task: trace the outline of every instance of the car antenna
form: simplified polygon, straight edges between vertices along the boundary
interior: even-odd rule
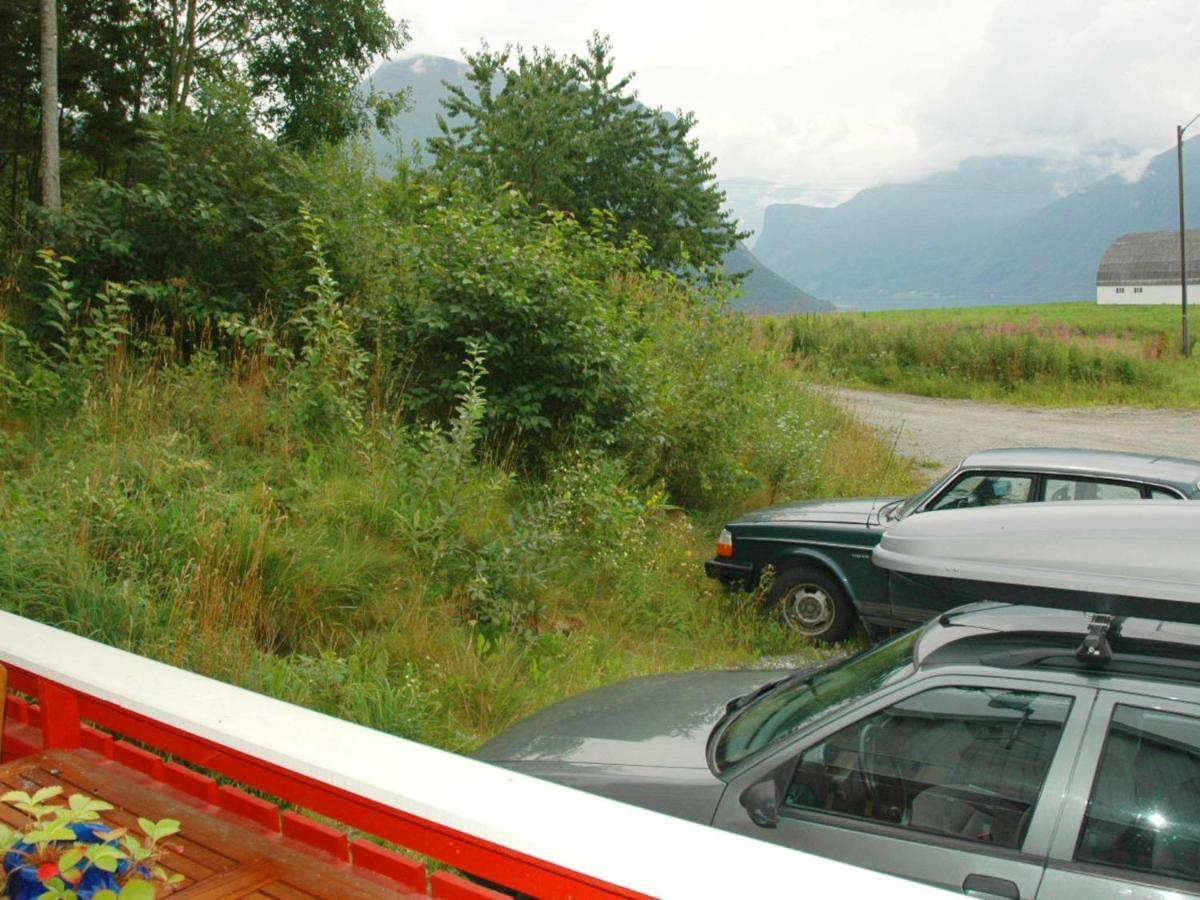
[[[899,440],[904,427],[903,419],[896,429],[889,450],[885,465],[882,469],[872,501],[872,505],[867,515],[866,524],[870,524],[871,518],[875,513],[880,493],[887,475],[894,461]]]

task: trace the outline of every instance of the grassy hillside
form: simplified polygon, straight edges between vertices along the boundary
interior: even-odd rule
[[[468,749],[510,722],[556,699],[608,681],[644,673],[753,664],[761,654],[816,652],[704,578],[701,563],[711,551],[720,513],[697,521],[669,504],[661,491],[635,488],[620,462],[582,454],[563,457],[540,479],[520,474],[491,453],[475,456],[462,418],[443,429],[412,429],[383,414],[355,433],[336,435],[286,426],[297,400],[281,391],[262,357],[245,357],[232,375],[205,355],[147,370],[114,358],[79,409],[47,418],[7,413],[0,439],[4,480],[0,519],[0,604],[3,608],[210,676],[400,735],[454,749]],[[775,497],[875,491],[886,453],[873,437],[803,389],[795,377],[779,375],[790,382],[794,423],[809,450],[775,489]],[[888,492],[912,487],[911,477],[892,466]],[[770,488],[743,494],[738,505],[756,505],[772,498]]]
[[[790,356],[800,371],[820,381],[937,396],[995,400],[1053,406],[1120,404],[1185,408],[1200,407],[1200,372],[1196,359],[1184,359],[1179,352],[1180,310],[1176,307],[1099,306],[1091,302],[1015,307],[982,307],[773,319],[760,325],[769,344]]]
[[[236,128],[197,140],[191,129],[220,123],[185,121],[151,148],[164,156],[135,188],[97,180],[78,188],[52,234],[58,253],[30,248],[0,286],[0,608],[363,724],[452,749],[468,749],[521,715],[587,687],[651,671],[754,664],[763,654],[819,653],[704,578],[702,565],[725,518],[744,508],[795,498],[910,489],[915,480],[871,434],[812,392],[778,354],[760,352],[751,320],[731,314],[702,284],[637,266],[638,246],[613,244],[568,219],[529,209],[515,198],[481,198],[416,171],[378,180],[353,146],[306,158]]]

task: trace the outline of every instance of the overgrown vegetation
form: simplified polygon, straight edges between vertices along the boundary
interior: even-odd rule
[[[1122,404],[1168,407],[1191,407],[1200,404],[1200,381],[1193,363],[1179,354],[1179,310],[1172,307],[1102,307],[1092,304],[1059,304],[1042,306],[977,308],[760,319],[761,339],[788,358],[805,375],[828,382],[938,396],[996,400],[1050,406]]]
[[[56,251],[29,252],[11,271],[0,339],[0,603],[8,609],[182,666],[383,729],[448,747],[467,748],[529,710],[592,685],[641,672],[743,663],[797,649],[791,635],[703,578],[701,564],[721,519],[740,507],[812,494],[875,491],[886,460],[879,445],[752,343],[751,326],[724,313],[722,295],[644,265],[637,236],[623,242],[560,214],[530,209],[518,196],[481,197],[416,171],[380,180],[354,146],[303,155],[255,136],[220,111],[155,127],[137,184],[84,181],[40,234]],[[904,488],[908,469],[892,465],[888,489]]]
[[[0,275],[0,607],[147,655],[394,733],[461,750],[552,699],[642,671],[742,664],[798,649],[792,636],[759,615],[752,599],[727,596],[704,578],[701,565],[721,520],[740,508],[813,494],[903,490],[912,479],[868,434],[812,393],[776,354],[756,352],[750,325],[725,313],[723,286],[689,278],[707,251],[732,236],[720,214],[676,232],[682,207],[662,204],[659,220],[626,216],[629,184],[579,209],[515,183],[482,179],[477,152],[424,171],[405,165],[381,178],[360,143],[338,141],[364,113],[352,82],[371,54],[404,38],[375,0],[334,9],[323,0],[286,8],[270,1],[241,13],[202,1],[194,5],[103,5],[94,48],[77,33],[80,9],[64,4],[63,66],[82,80],[65,88],[63,210],[33,208],[30,154],[12,156]],[[608,79],[609,46],[597,38],[590,59],[592,115],[669,148],[651,168],[702,214],[720,200],[685,120],[661,129]],[[0,70],[0,82],[31,77],[33,20],[23,12],[6,40],[26,43]],[[571,135],[609,158],[587,164],[620,164],[621,149],[600,133]],[[34,90],[24,82],[13,121],[24,130]],[[586,64],[538,55],[542,75]],[[288,79],[278,92],[260,90],[270,68]],[[179,16],[200,15],[194,31]]]

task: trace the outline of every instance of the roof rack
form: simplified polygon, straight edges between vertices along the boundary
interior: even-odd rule
[[[1075,651],[1075,657],[1086,665],[1101,666],[1111,661],[1113,657],[1112,640],[1120,635],[1120,620],[1110,615],[1094,615],[1089,623],[1087,632],[1081,644]]]

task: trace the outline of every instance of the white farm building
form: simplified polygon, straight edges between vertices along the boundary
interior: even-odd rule
[[[1132,232],[1121,236],[1108,247],[1100,263],[1097,275],[1097,304],[1179,304],[1181,300],[1179,231]],[[1200,301],[1200,228],[1186,231],[1187,280],[1189,287],[1189,301]]]

